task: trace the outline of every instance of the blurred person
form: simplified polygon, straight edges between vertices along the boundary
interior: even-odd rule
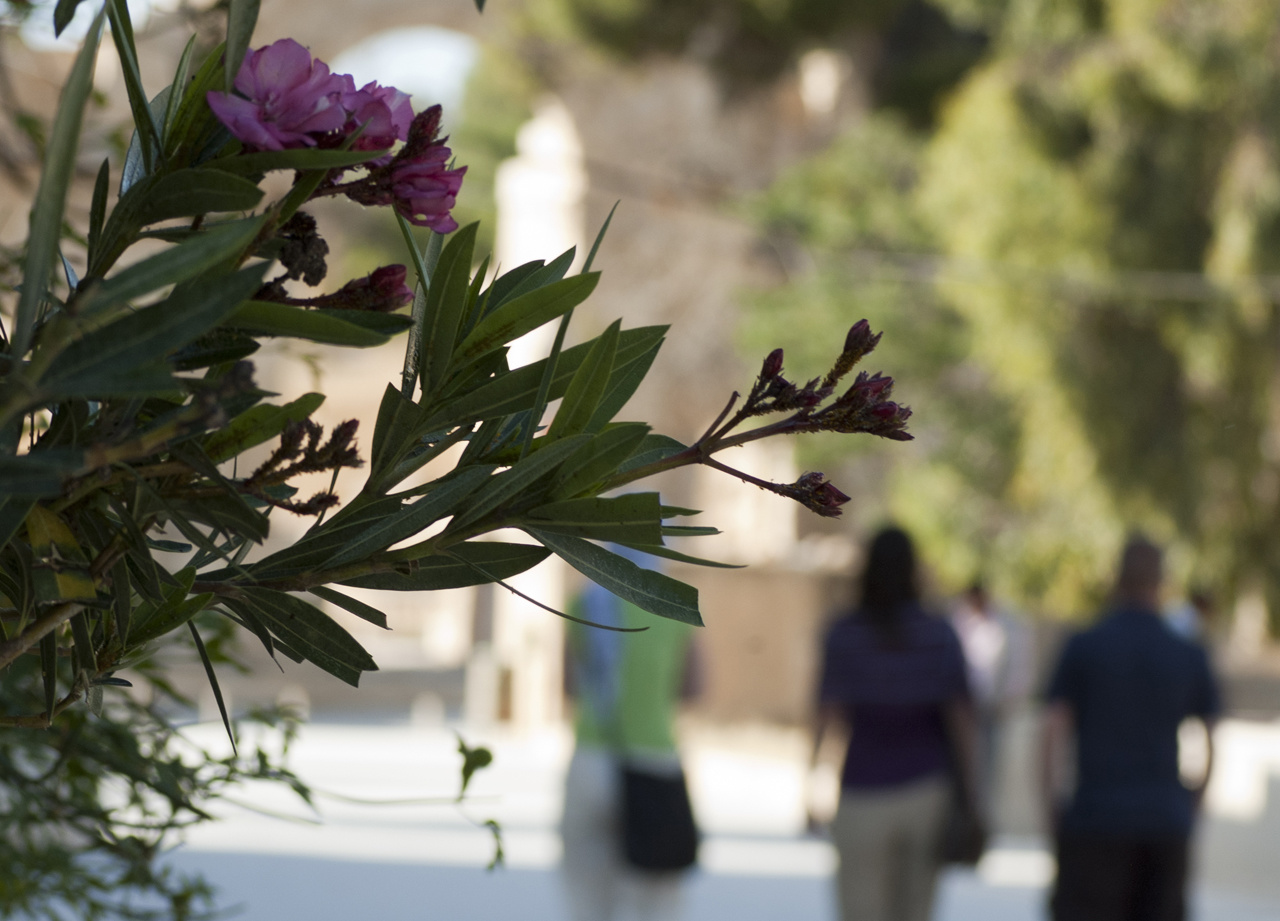
[[[830,832],[838,852],[837,895],[842,921],[929,921],[934,901],[944,836],[959,784],[962,809],[976,818],[975,778],[976,730],[969,698],[964,657],[956,633],[946,621],[926,613],[920,605],[915,551],[909,536],[898,528],[887,528],[872,540],[861,577],[857,609],[835,622],[826,638],[813,757],[818,760],[826,735],[842,731],[848,739],[841,777],[841,794]]]
[[[966,591],[952,611],[950,621],[959,638],[966,662],[979,739],[978,786],[980,806],[990,812],[998,771],[1004,724],[1013,711],[1030,693],[1033,679],[1034,659],[1029,633],[1024,624],[996,605],[982,582],[976,580]]]
[[[694,695],[697,681],[691,651],[692,627],[647,613],[593,583],[583,591],[572,613],[585,620],[609,627],[646,628],[643,632],[623,633],[570,622],[567,632],[566,680],[575,705],[575,747],[567,772],[561,829],[563,848],[561,870],[571,921],[664,921],[682,916],[683,871],[642,869],[629,862],[623,828],[624,766],[640,766],[648,775],[684,781],[674,733],[674,719],[679,701]]]
[[[1190,834],[1213,763],[1212,726],[1220,711],[1219,692],[1204,649],[1166,629],[1159,612],[1163,555],[1157,546],[1141,536],[1130,538],[1123,551],[1111,606],[1100,622],[1067,641],[1048,686],[1042,749],[1042,787],[1047,824],[1056,839],[1058,874],[1050,905],[1053,921],[1181,921],[1185,918]],[[1179,774],[1178,729],[1189,716],[1203,720],[1209,741],[1208,762],[1202,779],[1193,790],[1184,786]],[[1076,789],[1064,799],[1063,772],[1068,746],[1074,741]]]

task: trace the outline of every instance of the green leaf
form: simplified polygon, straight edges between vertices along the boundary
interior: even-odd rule
[[[88,560],[71,530],[57,514],[41,505],[36,505],[31,508],[26,520],[29,546],[36,559],[33,580],[37,599],[45,602],[95,599],[96,589],[90,576]]]
[[[205,452],[212,461],[219,463],[237,455],[280,434],[288,423],[300,421],[309,417],[324,403],[325,395],[317,393],[308,393],[282,406],[264,404],[256,406],[235,417],[227,427],[208,436],[203,445]]]
[[[104,282],[92,298],[91,307],[102,308],[130,300],[191,278],[225,261],[247,248],[262,227],[263,218],[252,218],[219,225],[190,240],[126,268]]]
[[[64,479],[77,471],[83,464],[83,453],[75,450],[38,450],[24,455],[14,456],[0,455],[0,495],[27,498],[54,496],[61,494]]]
[[[57,683],[57,633],[51,632],[40,639],[40,651],[45,707],[45,714],[52,714],[54,709],[57,695],[56,691]]]
[[[491,580],[477,571],[477,566],[494,579],[506,579],[532,568],[551,554],[541,546],[490,541],[472,541],[453,546],[448,552],[457,556],[433,555],[404,562],[404,571],[370,574],[342,580],[340,584],[354,587],[393,591],[433,591],[464,587],[487,583]]]
[[[386,515],[362,530],[360,534],[342,546],[338,553],[322,562],[323,568],[333,568],[371,556],[413,536],[453,512],[460,503],[489,480],[494,467],[478,466],[463,470],[443,481],[424,497],[392,514]]]
[[[238,73],[256,25],[260,4],[259,0],[229,0],[226,46],[226,66],[225,89],[228,93],[232,92],[234,79]]]
[[[207,279],[199,284],[181,286],[159,304],[132,313],[88,334],[68,347],[55,359],[40,384],[49,393],[93,393],[96,388],[108,388],[114,380],[128,380],[131,371],[195,339],[221,322],[260,285],[268,265],[260,264],[226,276]]]
[[[587,299],[598,283],[598,272],[568,278],[520,296],[495,309],[478,324],[456,349],[455,360],[462,361],[473,359],[493,350],[525,334],[562,315]]]
[[[133,605],[132,584],[127,563],[123,560],[115,564],[111,571],[112,610],[115,618],[117,635],[121,644],[128,644],[131,625],[131,616]]]
[[[127,94],[141,151],[144,173],[149,175],[156,169],[160,148],[160,133],[152,107],[143,88],[133,30],[126,0],[107,0],[106,9],[115,46],[119,57]],[[164,112],[163,102],[167,100],[167,95],[162,91],[164,98],[159,111]]]
[[[91,676],[96,673],[96,658],[92,640],[92,636],[86,613],[82,609],[71,618],[70,623],[74,647],[73,651],[77,670],[82,671]]]
[[[261,200],[263,193],[256,183],[242,177],[221,171],[197,168],[186,168],[155,178],[145,188],[137,214],[140,226],[171,219],[189,217],[216,212],[245,211],[253,209]],[[143,188],[139,183],[130,193]]]
[[[204,169],[212,169],[245,176],[253,176],[273,171],[286,170],[328,170],[336,168],[356,166],[386,154],[388,150],[349,150],[306,148],[236,154],[217,158],[202,165]]]
[[[335,315],[338,311],[317,311],[295,306],[265,301],[250,300],[242,304],[227,321],[227,325],[261,335],[289,337],[315,342],[353,347],[369,347],[381,345],[389,340],[389,335],[374,330],[365,325],[354,323]]]
[[[583,267],[583,272],[587,272],[591,270],[596,256],[611,223],[620,201],[615,202],[597,234],[590,249]]]
[[[616,367],[601,395],[596,410],[587,425],[587,431],[600,431],[614,418],[643,382],[662,345],[660,339],[648,350],[623,367]]]
[[[607,498],[591,497],[549,503],[528,512],[529,525],[542,531],[607,541],[658,544],[662,541],[659,497],[655,491]]]
[[[454,425],[463,421],[484,420],[510,415],[530,409],[534,403],[547,360],[544,359],[500,375],[493,382],[477,387],[470,392],[444,404],[424,422],[424,427],[432,430]],[[666,327],[654,326],[622,331],[615,363],[614,376],[625,374],[635,360],[644,360],[646,353],[662,340]],[[573,376],[591,348],[589,342],[562,351],[548,393],[548,400],[563,396]]]
[[[248,567],[252,577],[261,580],[279,578],[316,571],[325,560],[331,557],[350,541],[357,539],[367,529],[400,509],[401,503],[398,498],[382,496],[371,500],[351,502],[332,518],[315,526],[295,543],[267,556]],[[208,578],[228,578],[233,574],[226,572],[211,573]]]
[[[410,254],[418,278],[413,305],[411,309],[412,331],[407,340],[402,372],[402,393],[407,397],[412,398],[419,367],[427,299],[432,277],[439,259],[443,243],[443,235],[430,231],[426,246],[420,250],[415,241],[412,226],[405,217],[397,212],[396,220]]]
[[[206,140],[226,131],[207,104],[207,93],[212,90],[220,90],[223,84],[225,43],[221,43],[208,54],[194,76],[185,87],[177,87],[183,93],[176,112],[166,127],[166,150],[174,165],[190,165]]]
[[[241,597],[231,604],[233,608],[243,606],[249,609],[287,646],[317,666],[353,686],[357,686],[361,673],[377,670],[377,665],[367,651],[344,629],[331,618],[304,600],[286,593],[258,587],[241,588]]]
[[[193,34],[189,39],[179,59],[174,78],[168,89],[165,111],[161,125],[162,149],[167,149],[169,135],[174,123],[183,98],[185,89],[190,78],[190,65],[198,37]]]
[[[620,465],[630,457],[642,443],[651,429],[643,423],[623,423],[611,427],[595,436],[563,465],[551,494],[556,498],[569,498],[585,492],[614,473]]]
[[[712,536],[722,533],[719,529],[712,527],[678,526],[669,525],[663,525],[662,532],[664,536],[679,537],[689,537]]]
[[[92,264],[94,254],[101,241],[101,234],[105,220],[107,200],[109,194],[110,168],[109,159],[104,159],[97,175],[91,202],[88,239],[88,262]]]
[[[540,260],[524,264],[496,279],[484,297],[486,315],[511,300],[530,292],[562,280],[575,257],[576,247],[571,247],[550,263],[545,264]]]
[[[412,327],[412,318],[402,313],[390,313],[352,309],[320,308],[313,308],[311,312],[320,316],[331,317],[344,323],[362,327],[388,339]]]
[[[55,37],[61,36],[62,33],[74,17],[75,11],[83,0],[58,0],[53,17],[55,32]]]
[[[419,374],[424,394],[434,391],[450,368],[471,282],[471,264],[478,224],[473,223],[457,231],[445,246],[431,277],[421,331],[422,340],[419,349]]]
[[[474,748],[467,745],[460,734],[455,733],[458,739],[458,751],[463,757],[464,761],[461,771],[461,785],[458,796],[458,801],[462,800],[472,777],[476,771],[488,766],[492,763],[493,757],[489,749],[478,746]]]
[[[696,626],[704,625],[698,610],[698,594],[696,589],[662,574],[639,567],[623,557],[593,543],[576,537],[550,533],[526,526],[528,533],[587,577],[621,598],[651,613]]]
[[[200,635],[194,624],[188,620],[187,624],[203,665],[224,725],[225,730],[232,745],[233,753],[238,753],[236,749],[236,742],[223,696],[212,664]]]
[[[402,456],[415,438],[415,433],[422,414],[421,408],[411,400],[406,398],[392,385],[388,383],[381,400],[375,426],[371,449],[371,466],[370,481],[372,486],[381,487],[380,476]]]
[[[522,496],[535,482],[553,471],[584,444],[591,436],[577,434],[552,443],[545,443],[506,471],[493,477],[485,488],[479,492],[468,508],[457,513],[446,530],[455,532],[466,525],[479,520],[509,500]]]
[[[668,436],[651,434],[646,436],[635,453],[620,465],[618,472],[625,473],[648,464],[664,460],[687,449],[686,445]]]
[[[389,629],[387,622],[386,615],[369,605],[356,599],[325,587],[316,586],[309,589],[310,593],[324,600],[336,605],[368,622],[385,629]]]
[[[182,626],[209,604],[214,598],[212,593],[189,594],[196,577],[195,568],[187,567],[174,574],[176,583],[163,590],[163,600],[159,605],[141,606],[133,611],[129,637],[131,645],[142,645],[160,637]]]
[[[103,28],[104,12],[99,11],[74,62],[58,104],[31,213],[26,257],[23,264],[23,282],[14,316],[9,353],[14,359],[25,355],[32,341],[40,306],[45,297],[55,257],[58,253],[66,198],[76,160],[85,105],[91,92],[95,57]]]
[[[586,430],[612,374],[621,328],[621,320],[615,320],[602,334],[593,341],[591,350],[575,374],[550,426],[547,437],[555,439]]]
[[[682,553],[665,546],[652,544],[637,543],[621,540],[616,542],[637,551],[671,560],[705,567],[731,569],[737,569],[746,568],[744,564],[732,564],[709,560]]]

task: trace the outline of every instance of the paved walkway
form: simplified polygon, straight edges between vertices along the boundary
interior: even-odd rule
[[[326,725],[310,724],[291,754],[291,764],[318,792],[322,823],[289,795],[268,787],[248,790],[223,808],[224,821],[193,830],[187,845],[171,858],[178,867],[200,869],[221,889],[224,905],[242,905],[244,921],[447,919],[557,921],[565,916],[555,867],[560,851],[555,829],[569,740],[562,730],[521,737],[467,733],[469,741],[493,746],[495,766],[477,775],[466,805],[453,805],[460,761],[453,732],[442,727]],[[829,879],[835,855],[826,841],[802,836],[802,739],[759,730],[697,735],[686,748],[695,806],[706,835],[700,868],[691,878],[687,911],[689,921],[771,921],[775,919],[833,920]],[[944,880],[935,921],[1037,921],[1043,917],[1044,887],[1052,873],[1052,861],[1034,837],[999,839],[976,871],[952,871]],[[1212,880],[1197,892],[1195,921],[1280,921],[1280,897],[1272,890],[1280,873],[1280,851],[1259,825],[1266,809],[1251,822],[1236,821],[1245,837],[1218,834],[1210,844],[1219,851],[1239,838],[1248,852],[1235,861],[1217,854],[1215,862],[1251,869],[1249,878]],[[482,824],[491,817],[502,823],[506,867],[487,873],[495,842]],[[1226,767],[1251,781],[1251,796],[1259,795],[1257,777],[1230,757]],[[218,726],[198,726],[191,732],[216,745]],[[1270,882],[1255,880],[1263,861],[1272,867]],[[1256,734],[1248,737],[1255,750],[1270,752]],[[1261,796],[1266,797],[1268,773],[1262,773]],[[1239,786],[1234,808],[1244,808]],[[294,816],[292,822],[262,812]]]

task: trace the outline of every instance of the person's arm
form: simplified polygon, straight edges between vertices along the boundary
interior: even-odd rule
[[[809,761],[804,792],[807,827],[812,831],[829,821],[831,816],[819,816],[814,808],[815,794],[815,780],[819,767],[828,766],[839,776],[839,758],[849,741],[852,729],[849,718],[844,709],[834,704],[825,703],[818,706],[811,723],[812,746]]]
[[[1041,743],[1041,794],[1043,815],[1047,832],[1051,835],[1056,833],[1060,817],[1061,803],[1065,785],[1063,774],[1067,761],[1067,752],[1075,730],[1073,709],[1065,700],[1052,700],[1045,706]]]
[[[1197,812],[1201,807],[1211,778],[1215,760],[1214,733],[1216,725],[1216,720],[1212,718],[1204,718],[1202,721],[1204,726],[1206,746],[1206,758],[1203,776],[1199,784],[1193,789],[1194,802]]]
[[[976,816],[981,814],[978,779],[980,775],[977,719],[971,702],[967,697],[945,703],[943,710],[945,722],[952,749],[956,773],[964,805]]]

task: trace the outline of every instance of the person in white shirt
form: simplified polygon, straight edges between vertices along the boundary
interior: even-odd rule
[[[1023,623],[995,605],[982,582],[976,581],[961,597],[951,614],[951,622],[960,640],[967,664],[969,684],[978,725],[980,745],[979,760],[979,795],[982,807],[989,812],[998,768],[1004,722],[1015,706],[1031,692],[1034,668],[1034,657],[1029,631]]]

